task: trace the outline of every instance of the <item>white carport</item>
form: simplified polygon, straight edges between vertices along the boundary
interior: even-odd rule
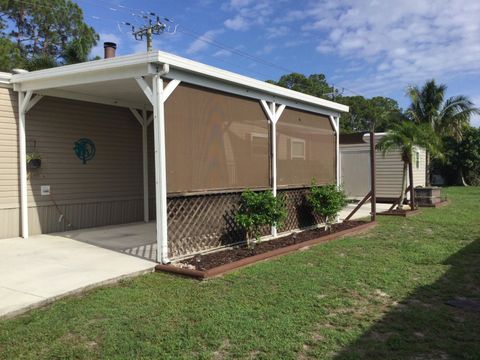
[[[147,53],[100,60],[38,71],[16,74],[12,76],[11,81],[19,95],[19,137],[20,159],[21,220],[22,238],[28,238],[26,146],[25,129],[27,112],[44,96],[49,96],[129,108],[142,127],[143,152],[144,221],[148,223],[148,187],[147,126],[152,120],[154,129],[156,224],[157,261],[168,264],[167,211],[167,193],[164,104],[182,81],[187,83],[259,100],[269,117],[272,129],[272,139],[276,139],[275,124],[284,108],[289,106],[308,111],[328,115],[337,136],[337,183],[340,179],[339,152],[339,113],[348,111],[348,107],[325,100],[296,92],[169,54],[161,52]],[[276,193],[276,159],[274,142],[272,167],[273,181],[273,192]],[[276,230],[272,228],[272,233],[276,235]],[[164,86],[164,80],[169,82]]]

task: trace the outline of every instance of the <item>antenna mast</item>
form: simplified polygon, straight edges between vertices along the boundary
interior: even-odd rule
[[[159,35],[167,31],[168,33],[168,26],[160,20],[160,17],[152,12],[144,13],[141,17],[148,21],[148,23],[140,28],[136,28],[133,24],[126,22],[123,23],[124,25],[131,26],[132,35],[136,38],[134,39],[142,42],[144,37],[146,37],[147,43],[147,51],[149,52],[153,51],[153,35]],[[167,18],[163,18],[167,22],[172,22]]]

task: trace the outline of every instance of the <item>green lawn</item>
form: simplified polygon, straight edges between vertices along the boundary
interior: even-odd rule
[[[317,246],[311,249],[249,267],[218,279],[203,282],[157,273],[126,281],[117,286],[94,290],[83,296],[65,299],[16,319],[0,322],[0,359],[130,358],[159,359],[197,358],[201,359],[244,358],[283,359],[333,358],[340,359],[429,359],[480,358],[480,313],[467,312],[444,305],[445,301],[457,297],[480,298],[480,188],[450,188],[445,190],[452,202],[449,207],[438,209],[424,209],[421,215],[407,219],[388,217],[380,218],[377,228],[364,235]]]

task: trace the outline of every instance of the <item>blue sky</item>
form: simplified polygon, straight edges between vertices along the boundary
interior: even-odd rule
[[[146,51],[146,43],[134,40],[128,27],[121,22],[142,24],[141,12],[153,12],[173,20],[170,33],[155,37],[154,44],[155,48],[259,79],[277,79],[283,74],[294,71],[306,74],[324,73],[329,81],[349,95],[359,94],[369,97],[378,95],[392,97],[404,108],[409,104],[403,93],[409,84],[421,84],[427,79],[433,78],[448,85],[448,96],[459,94],[467,95],[480,107],[480,2],[469,0],[341,0],[189,0],[166,0],[158,1],[136,0],[75,0],[85,11],[85,20],[96,29],[101,38],[99,44],[93,51],[93,55],[103,55],[103,41],[118,42],[118,54],[122,55]],[[480,119],[474,119],[474,125],[480,126]]]

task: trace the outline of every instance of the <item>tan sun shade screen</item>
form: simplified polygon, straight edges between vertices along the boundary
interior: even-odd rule
[[[169,193],[224,189],[236,189],[269,187],[269,127],[267,119],[258,101],[205,89],[181,83],[168,99],[165,106],[166,126],[167,185]]]
[[[303,185],[309,185],[314,176],[318,184],[335,183],[335,159],[336,155],[335,146],[336,145],[335,136],[328,117],[293,109],[287,108],[284,111],[277,124],[277,184],[280,186]]]

